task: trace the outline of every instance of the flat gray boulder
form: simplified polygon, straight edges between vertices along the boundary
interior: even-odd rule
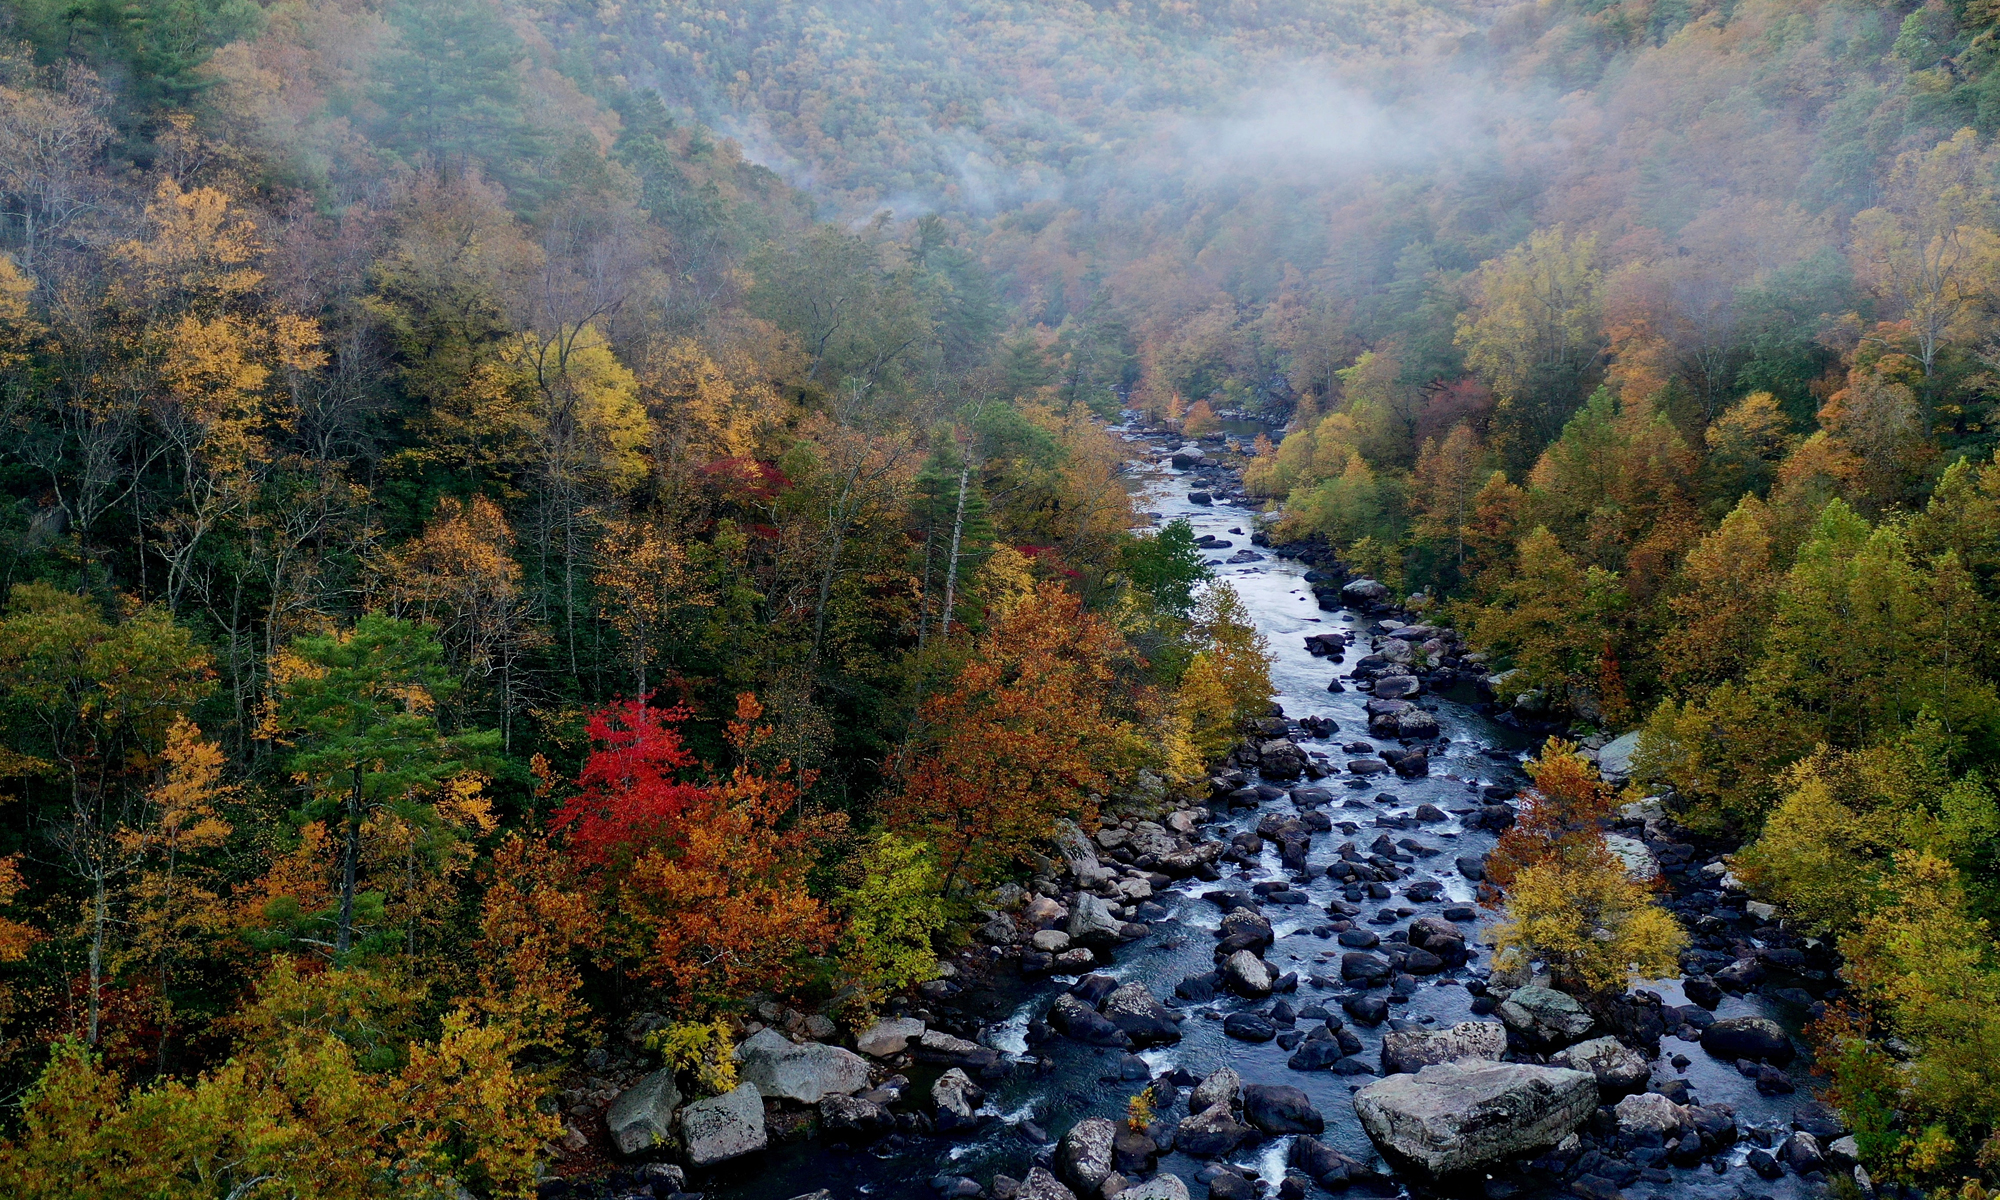
[[[984,1101],[984,1093],[961,1068],[953,1067],[942,1074],[932,1085],[930,1096],[935,1110],[934,1117],[937,1128],[944,1130],[967,1128],[978,1124],[977,1110]]]
[[[1224,982],[1234,992],[1250,998],[1260,998],[1271,994],[1275,982],[1268,965],[1251,950],[1238,950],[1226,959],[1221,969]]]
[[[1096,1194],[1113,1168],[1113,1142],[1118,1130],[1108,1118],[1092,1117],[1079,1122],[1064,1134],[1055,1150],[1054,1163],[1058,1176],[1073,1189],[1085,1195]]]
[[[1175,1143],[1178,1150],[1194,1158],[1217,1159],[1229,1154],[1245,1141],[1256,1136],[1256,1131],[1236,1118],[1227,1104],[1219,1103],[1183,1119],[1177,1127]]]
[[[1016,1200],[1077,1200],[1075,1194],[1051,1173],[1038,1165],[1031,1169],[1022,1183]]]
[[[773,1029],[766,1028],[742,1043],[735,1052],[739,1079],[755,1084],[765,1097],[815,1105],[826,1095],[848,1095],[867,1089],[870,1085],[867,1061],[845,1049],[816,1042],[794,1043]]]
[[[619,1095],[607,1111],[605,1119],[610,1137],[621,1154],[633,1155],[671,1137],[672,1118],[683,1100],[675,1085],[673,1069],[667,1068],[653,1073]]]
[[[1065,929],[1073,944],[1088,947],[1112,945],[1122,940],[1123,922],[1101,898],[1087,892],[1079,894]]]
[[[1491,1022],[1464,1022],[1439,1030],[1391,1031],[1383,1036],[1382,1064],[1386,1073],[1416,1073],[1426,1066],[1469,1059],[1498,1062],[1507,1048],[1507,1027]]]
[[[1119,1200],[1190,1200],[1190,1193],[1185,1183],[1174,1173],[1162,1173],[1117,1193]]]
[[[1650,1064],[1644,1056],[1626,1047],[1615,1038],[1606,1036],[1575,1044],[1550,1057],[1550,1064],[1593,1074],[1597,1081],[1601,1099],[1608,1103],[1620,1097],[1643,1089],[1649,1080],[1651,1071]]]
[[[856,1036],[856,1048],[862,1054],[878,1058],[887,1057],[903,1052],[912,1040],[921,1038],[926,1029],[925,1022],[916,1018],[898,1017],[879,1020]]]
[[[1594,1026],[1594,1020],[1575,998],[1552,989],[1532,985],[1516,989],[1497,1007],[1496,1014],[1507,1027],[1538,1048],[1551,1049],[1571,1044],[1584,1038]]]
[[[1588,1119],[1597,1107],[1597,1087],[1592,1075],[1566,1069],[1503,1063],[1455,1063],[1429,1066],[1414,1074],[1393,1074],[1356,1092],[1352,1104],[1366,1131],[1386,1157],[1434,1179],[1474,1170],[1526,1152],[1554,1145]]]
[[[698,1169],[765,1148],[768,1143],[761,1092],[755,1084],[746,1082],[726,1094],[686,1105],[680,1112],[680,1135],[690,1164]]]
[[[1221,1067],[1203,1079],[1195,1086],[1188,1099],[1188,1112],[1198,1114],[1220,1103],[1232,1109],[1240,1105],[1242,1081],[1238,1073],[1231,1068]]]

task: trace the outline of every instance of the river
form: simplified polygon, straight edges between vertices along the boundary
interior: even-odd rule
[[[1424,696],[1449,744],[1433,754],[1429,778],[1376,777],[1350,788],[1343,743],[1368,742],[1365,692],[1328,693],[1328,681],[1346,670],[1306,652],[1303,636],[1328,631],[1353,633],[1363,654],[1375,622],[1349,611],[1322,612],[1303,577],[1306,567],[1260,550],[1260,561],[1236,564],[1221,561],[1249,544],[1252,514],[1247,509],[1191,503],[1183,473],[1148,456],[1134,461],[1143,504],[1162,522],[1180,518],[1234,546],[1209,555],[1217,576],[1235,587],[1271,648],[1274,695],[1289,717],[1328,716],[1341,732],[1304,747],[1334,771],[1317,785],[1337,796],[1325,811],[1341,826],[1314,836],[1310,861],[1324,864],[1349,838],[1364,847],[1382,833],[1440,851],[1414,860],[1414,880],[1437,879],[1445,894],[1430,904],[1404,899],[1365,902],[1357,925],[1384,933],[1473,898],[1473,888],[1453,867],[1458,855],[1484,855],[1494,835],[1459,823],[1395,826],[1421,804],[1464,809],[1482,784],[1523,785],[1527,738],[1480,715],[1468,696]],[[891,1200],[935,1200],[937,1176],[968,1176],[985,1186],[996,1173],[1020,1179],[1046,1147],[1032,1140],[1022,1122],[1032,1122],[1054,1137],[1085,1116],[1123,1117],[1128,1099],[1146,1083],[1118,1078],[1122,1052],[1058,1040],[1029,1047],[1025,1031],[1073,978],[1028,982],[1005,975],[955,1002],[987,1019],[982,1041],[1018,1060],[1016,1073],[988,1088],[992,1123],[975,1137],[897,1139],[891,1146],[848,1150],[805,1139],[719,1168],[694,1183],[719,1200],[782,1200],[826,1188],[836,1200],[862,1196]],[[1363,1162],[1375,1157],[1349,1099],[1369,1078],[1290,1070],[1278,1043],[1249,1044],[1224,1037],[1220,1018],[1230,1012],[1271,1006],[1229,997],[1189,1006],[1180,1044],[1142,1052],[1155,1077],[1178,1066],[1200,1076],[1227,1064],[1249,1083],[1287,1084],[1304,1089],[1327,1120],[1323,1142]],[[1157,898],[1169,911],[1145,938],[1122,946],[1104,974],[1140,982],[1164,999],[1182,979],[1209,971],[1221,910],[1199,897],[1212,889],[1290,878],[1267,842],[1260,868],[1208,885],[1191,880]],[[1668,1034],[1654,1079],[1685,1078],[1699,1101],[1733,1105],[1740,1127],[1788,1128],[1795,1111],[1813,1105],[1805,1062],[1789,1067],[1798,1094],[1764,1097],[1735,1068]],[[1339,889],[1324,875],[1308,884],[1311,906],[1268,908],[1278,940],[1265,956],[1277,971],[1296,970],[1302,983],[1286,1000],[1295,1008],[1318,1002],[1335,1011],[1340,990],[1317,990],[1305,978],[1325,961],[1337,977],[1340,945],[1314,933]],[[1626,1194],[1726,1200],[1747,1196],[1793,1197],[1804,1193],[1796,1175],[1765,1182],[1742,1164],[1753,1142],[1740,1140],[1723,1175],[1706,1166],[1670,1170],[1671,1182],[1636,1182]],[[1490,953],[1480,944],[1471,965],[1424,982],[1391,1016],[1434,1028],[1475,1019],[1464,979],[1485,975]],[[1278,1138],[1231,1157],[1273,1183],[1282,1177],[1290,1138]],[[1754,995],[1724,997],[1716,1016],[1770,1015],[1796,1032],[1798,1014]],[[1208,828],[1225,840],[1271,811],[1296,816],[1294,803],[1281,797]],[[1159,1168],[1179,1174],[1199,1200],[1203,1162],[1169,1154]],[[1360,1056],[1378,1062],[1383,1031],[1349,1024],[1365,1044]],[[942,1067],[911,1069],[912,1097],[921,1098]],[[1675,979],[1645,984],[1670,1004],[1686,1003]],[[1138,451],[1171,450],[1180,440],[1129,435]],[[1384,906],[1398,911],[1392,923],[1363,924]],[[1481,932],[1496,918],[1482,909]]]

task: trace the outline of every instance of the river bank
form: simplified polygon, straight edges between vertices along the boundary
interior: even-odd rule
[[[832,1097],[768,1101],[759,1117],[766,1147],[683,1175],[609,1180],[613,1196],[698,1190],[721,1200],[778,1200],[801,1195],[1059,1200],[1127,1182],[1130,1200],[1176,1200],[1177,1187],[1230,1199],[1358,1188],[1383,1194],[1434,1187],[1407,1162],[1385,1160],[1356,1110],[1355,1096],[1442,1031],[1474,1021],[1498,1029],[1498,1055],[1527,1070],[1583,1064],[1599,1092],[1549,1150],[1487,1164],[1445,1186],[1489,1196],[1798,1196],[1819,1190],[1838,1171],[1838,1129],[1812,1099],[1797,1027],[1831,981],[1829,958],[1730,892],[1717,847],[1696,842],[1654,809],[1627,810],[1615,831],[1656,862],[1693,940],[1683,978],[1645,983],[1623,1003],[1583,1015],[1493,972],[1483,938],[1495,915],[1479,905],[1480,863],[1509,819],[1531,739],[1481,702],[1475,664],[1441,631],[1408,626],[1382,590],[1340,582],[1298,549],[1252,546],[1252,511],[1237,504],[1237,465],[1214,444],[1186,448],[1177,436],[1128,430],[1136,471],[1159,521],[1187,518],[1272,645],[1276,715],[1239,749],[1197,806],[1139,799],[1109,809],[1110,824],[1090,840],[1073,834],[1022,892],[990,917],[951,974],[902,1006],[900,1025],[856,1045],[866,1085]],[[1752,1063],[1703,1028],[1775,1021],[1783,1047]],[[1131,1097],[1151,1088],[1154,1120],[1143,1135],[1117,1136]],[[807,1041],[832,1037],[791,1013],[752,1014]]]

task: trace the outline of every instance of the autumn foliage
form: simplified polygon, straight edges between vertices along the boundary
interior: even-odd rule
[[[925,838],[939,850],[944,888],[981,881],[1049,834],[1058,818],[1088,819],[1093,795],[1109,790],[1140,758],[1135,706],[1142,700],[1123,673],[1131,666],[1123,640],[1105,620],[1084,610],[1078,598],[1054,584],[1043,584],[985,639],[948,689],[925,703],[920,718],[922,730],[884,812],[890,825]]]
[[[699,784],[674,782],[670,774],[693,764],[673,727],[683,714],[650,709],[636,700],[599,712],[589,727],[600,743],[587,757],[579,779],[583,792],[559,808],[551,824],[578,851],[598,895],[608,949],[636,971],[672,988],[679,1007],[698,1014],[754,989],[783,990],[805,978],[811,955],[825,951],[837,934],[825,905],[808,891],[806,876],[819,854],[846,829],[843,816],[813,811],[803,802],[801,784],[738,765],[724,778]],[[754,697],[739,696],[731,744],[746,755],[770,734]]]

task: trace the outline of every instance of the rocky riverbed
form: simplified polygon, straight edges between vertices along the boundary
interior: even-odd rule
[[[1661,874],[1693,939],[1682,978],[1651,982],[1589,1008],[1533,979],[1499,977],[1491,969],[1482,861],[1512,817],[1532,722],[1481,703],[1485,668],[1447,631],[1390,608],[1387,588],[1346,577],[1306,549],[1261,545],[1223,446],[1131,430],[1127,436],[1159,521],[1186,517],[1273,646],[1275,705],[1192,805],[1152,792],[1108,801],[1102,830],[1067,829],[1026,886],[1003,894],[951,971],[844,1047],[829,1022],[765,1004],[750,1015],[738,1092],[689,1104],[628,1058],[602,1067],[623,1082],[603,1119],[630,1160],[594,1193],[777,1200],[800,1196],[1050,1200],[1300,1199],[1317,1191],[1531,1197],[1800,1197],[1854,1173],[1851,1140],[1812,1096],[1797,1027],[1835,982],[1830,949],[1794,935],[1734,889],[1717,847],[1686,836],[1653,804],[1624,810],[1614,846],[1638,871]],[[1127,1102],[1146,1091],[1151,1122],[1130,1129]]]

